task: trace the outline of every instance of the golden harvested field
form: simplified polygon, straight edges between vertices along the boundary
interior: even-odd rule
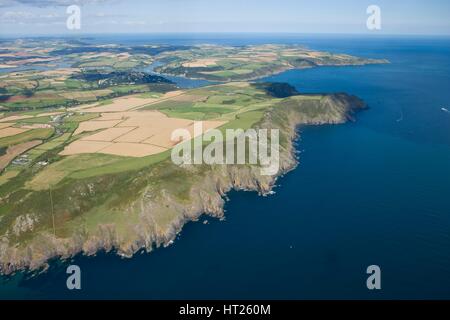
[[[171,118],[158,111],[148,110],[141,111],[118,112],[102,113],[99,118],[80,123],[80,127],[75,131],[75,134],[88,131],[96,131],[102,129],[101,131],[84,137],[68,145],[60,154],[63,155],[71,155],[83,153],[102,153],[133,157],[141,157],[155,154],[163,152],[171,148],[181,141],[171,141],[171,135],[174,130],[182,128],[187,129],[194,138],[194,122],[191,120],[175,118]],[[204,131],[209,129],[218,127],[226,123],[225,121],[205,121],[203,124]]]
[[[172,91],[165,94],[160,97],[156,98],[143,98],[138,95],[133,95],[114,99],[112,103],[103,105],[87,106],[83,106],[73,110],[81,110],[84,112],[101,112],[120,112],[127,111],[140,108],[141,107],[169,99],[184,93],[184,91],[178,90],[176,91]]]
[[[126,120],[117,125],[121,127],[135,127],[152,128],[157,131],[166,128],[174,128],[183,127],[192,123],[192,120],[180,119],[174,118],[170,118],[161,112],[157,111],[136,111],[128,113]]]
[[[149,126],[145,127],[136,127],[131,131],[115,139],[116,142],[141,142],[161,131],[156,129]]]
[[[134,143],[115,143],[105,148],[100,151],[102,153],[122,156],[137,157],[142,157],[157,154],[165,151],[168,149],[161,147],[157,146],[148,144]]]
[[[101,129],[110,128],[114,126],[120,122],[121,120],[98,121],[93,120],[90,121],[80,122],[79,126],[74,133],[74,135],[76,135],[85,132],[95,131]]]
[[[242,88],[246,88],[250,86],[251,85],[247,82],[234,82],[230,83],[226,83],[222,85],[225,86],[229,86]]]
[[[125,120],[126,116],[129,113],[125,112],[112,112],[110,113],[102,113],[99,118],[96,118],[95,121],[103,121],[120,120]]]
[[[83,133],[95,131],[97,132],[86,135],[66,146],[60,155],[72,155],[84,153],[100,153],[132,157],[142,157],[163,152],[171,148],[181,141],[172,141],[171,137],[174,130],[183,128],[189,130],[193,139],[194,135],[194,124],[193,120],[169,117],[165,114],[157,110],[138,110],[144,107],[165,101],[178,102],[195,102],[205,100],[207,96],[186,93],[180,90],[170,92],[158,97],[144,98],[138,95],[134,95],[113,99],[110,103],[101,105],[97,104],[78,107],[77,110],[87,113],[101,113],[98,118],[81,122],[75,131],[74,136]],[[227,121],[203,121],[204,131],[222,126]]]
[[[203,59],[199,59],[181,64],[185,67],[192,67],[190,68],[197,67],[206,67],[214,65],[216,65],[217,59],[211,58],[207,58]]]
[[[14,121],[26,119],[34,117],[31,115],[20,115],[18,116],[11,116],[0,119],[0,122],[14,122]]]
[[[2,138],[16,135],[27,131],[31,129],[27,128],[20,128],[8,127],[6,128],[0,129],[0,138]]]
[[[70,155],[86,153],[95,153],[108,146],[112,144],[111,142],[91,141],[83,141],[79,140],[73,142],[67,146],[65,148],[62,152],[59,153],[62,155]]]
[[[116,139],[130,131],[135,129],[135,127],[112,127],[95,134],[82,138],[81,141],[112,141]]]
[[[78,68],[61,68],[59,69],[43,71],[40,72],[40,75],[47,76],[68,76],[74,73],[82,71]]]
[[[64,114],[64,112],[62,111],[55,111],[51,112],[46,112],[33,115],[24,114],[20,115],[14,115],[3,118],[0,119],[0,129],[5,127],[8,126],[15,124],[14,122],[21,120],[34,118],[41,117],[52,116]],[[8,125],[5,126],[2,124],[7,122],[12,122]]]
[[[148,144],[149,144],[169,149],[182,141],[172,141],[171,137],[173,130],[166,129],[164,131],[154,135],[143,141],[143,143]],[[187,129],[188,127],[184,128]]]
[[[0,129],[6,128],[11,126],[15,124],[13,123],[0,123]]]

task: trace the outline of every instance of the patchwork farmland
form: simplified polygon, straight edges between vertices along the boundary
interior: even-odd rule
[[[140,157],[161,153],[171,148],[181,141],[171,141],[171,135],[174,130],[182,128],[193,131],[194,121],[186,119],[169,117],[160,111],[154,110],[138,110],[139,108],[146,107],[159,103],[184,100],[181,96],[186,94],[182,91],[173,91],[156,98],[145,98],[137,96],[118,98],[108,104],[99,106],[95,105],[76,109],[88,113],[101,113],[98,118],[82,122],[74,132],[74,136],[89,132],[93,132],[67,145],[60,155],[72,155],[86,153],[101,153],[121,156]],[[224,125],[227,121],[206,121],[203,126],[207,129],[217,128]],[[188,100],[192,96],[186,95]]]

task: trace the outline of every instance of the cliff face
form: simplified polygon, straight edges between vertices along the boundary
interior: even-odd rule
[[[263,118],[256,126],[260,128],[280,128],[280,169],[275,176],[262,176],[258,166],[246,165],[194,165],[177,167],[170,160],[148,169],[136,173],[128,180],[131,186],[139,186],[136,193],[124,204],[103,206],[101,210],[115,212],[110,219],[105,218],[93,228],[81,227],[67,236],[56,235],[47,231],[39,232],[26,243],[14,243],[9,236],[0,237],[0,273],[9,274],[22,269],[34,270],[45,267],[49,259],[55,257],[68,258],[81,252],[90,256],[100,250],[114,250],[122,256],[129,257],[144,247],[148,252],[154,248],[171,244],[186,222],[198,219],[203,213],[219,218],[224,216],[224,198],[231,189],[255,191],[263,195],[271,191],[277,178],[297,166],[293,144],[296,137],[296,129],[298,125],[309,124],[334,124],[352,120],[355,112],[365,107],[363,102],[355,97],[344,94],[325,95],[318,101],[293,103],[268,109]],[[91,193],[101,192],[99,180],[87,182]],[[172,177],[181,177],[180,183]],[[158,185],[153,181],[161,181]]]

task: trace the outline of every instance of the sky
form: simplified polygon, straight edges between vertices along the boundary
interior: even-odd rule
[[[450,0],[319,0],[151,0],[0,0],[0,35],[18,34],[31,35],[125,33],[193,33],[197,32],[232,33],[238,32],[285,33],[402,34],[411,34],[450,35]],[[80,29],[71,30],[67,28],[66,21],[70,15],[66,13],[67,7],[74,4],[80,6],[81,18]],[[367,9],[371,4],[380,7],[381,30],[368,30],[366,23],[369,16]]]

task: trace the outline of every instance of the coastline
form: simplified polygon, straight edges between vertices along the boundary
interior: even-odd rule
[[[388,64],[391,62],[386,59],[365,59],[364,61],[351,63],[352,64],[337,64],[308,66],[298,67],[290,65],[285,65],[285,67],[270,71],[264,74],[247,77],[243,79],[209,79],[205,77],[186,76],[185,74],[176,74],[168,72],[164,72],[158,68],[155,68],[154,73],[161,76],[179,77],[185,79],[195,80],[200,81],[207,81],[219,83],[241,82],[244,81],[253,81],[262,79],[267,77],[274,76],[281,74],[284,72],[292,70],[302,70],[315,68],[328,67],[340,67],[357,66],[361,66],[381,64]]]
[[[0,242],[0,273],[8,275],[18,271],[32,271],[45,270],[48,266],[48,260],[53,258],[68,259],[77,254],[94,255],[101,250],[108,252],[113,250],[120,256],[131,257],[139,250],[144,249],[149,252],[158,247],[170,245],[187,222],[197,220],[203,214],[219,218],[224,217],[224,207],[226,194],[232,190],[255,191],[264,196],[271,192],[278,178],[296,167],[298,162],[295,156],[294,142],[297,137],[297,126],[305,125],[337,124],[352,120],[355,112],[366,108],[364,103],[358,98],[344,94],[335,94],[324,97],[323,105],[333,112],[315,118],[307,116],[298,106],[284,108],[270,109],[266,112],[262,120],[257,126],[261,128],[270,128],[276,125],[286,140],[280,151],[280,169],[275,176],[260,176],[259,167],[246,165],[240,166],[191,166],[184,168],[172,168],[172,170],[181,170],[196,180],[191,187],[187,198],[181,200],[168,190],[164,189],[156,192],[146,185],[138,196],[123,210],[137,213],[138,221],[127,225],[127,238],[122,237],[114,223],[100,224],[94,233],[78,232],[66,238],[58,238],[49,233],[40,234],[35,240],[23,247],[11,246],[4,238]],[[159,215],[167,217],[164,224],[157,224],[154,218]]]

